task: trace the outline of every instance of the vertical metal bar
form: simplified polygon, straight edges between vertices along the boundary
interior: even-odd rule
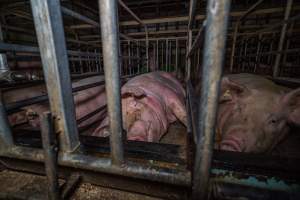
[[[3,101],[1,89],[0,91],[0,147],[1,151],[6,149],[8,146],[12,146],[13,144],[13,140],[12,133],[11,129],[9,125],[9,122],[6,111],[5,110],[5,106]]]
[[[200,116],[197,130],[198,134],[198,138],[196,150],[193,178],[193,199],[206,199],[207,195],[213,149],[214,135],[216,118],[218,103],[219,87],[221,78],[223,61],[224,60],[225,44],[227,32],[227,24],[231,0],[225,0],[221,1],[215,0],[209,0],[207,7],[207,26],[205,32],[205,39],[203,59],[203,70],[201,96],[201,102],[198,111]]]
[[[280,66],[281,57],[282,53],[281,53],[284,43],[286,34],[286,30],[288,25],[287,23],[284,23],[282,27],[281,32],[280,38],[277,50],[278,52],[276,56],[276,58],[273,73],[273,77],[278,77],[280,73],[279,64]],[[287,3],[286,9],[285,11],[284,20],[288,20],[292,8],[293,0],[288,0]]]
[[[57,142],[55,136],[54,126],[51,113],[47,112],[41,116],[41,131],[43,147],[44,152],[45,162],[44,160],[46,175],[48,184],[48,199],[51,200],[60,200],[59,187],[57,171],[57,153],[58,155]]]
[[[158,70],[160,69],[159,64],[159,41],[157,38],[156,43],[156,55],[157,57],[156,58],[157,66],[156,66]]]
[[[140,71],[141,66],[141,62],[140,49],[140,41],[138,41],[137,51],[138,57],[139,58],[138,61],[138,73],[140,73],[141,69]]]
[[[46,81],[51,111],[55,118],[55,126],[60,134],[60,149],[67,152],[71,152],[80,146],[75,117],[75,113],[70,76],[68,59],[65,39],[59,0],[46,0],[42,1],[38,0],[31,0],[31,4],[38,41],[42,60],[45,79]]]
[[[166,48],[165,49],[166,53],[165,57],[166,55],[166,60],[165,71],[168,71],[168,63],[169,65],[168,60],[169,53],[168,50],[168,46],[169,42],[167,38],[166,41]]]
[[[132,74],[131,71],[131,63],[132,65],[131,60],[131,45],[129,44],[131,44],[129,40],[128,42],[128,57],[129,67],[128,65],[129,69],[129,74],[131,75]]]
[[[150,63],[149,56],[149,36],[147,26],[145,25],[146,40],[146,52],[147,66],[147,72],[151,71],[149,69],[149,61]]]
[[[257,46],[258,44],[257,49],[255,63],[254,71],[252,72],[256,73],[257,67],[259,66],[260,58],[259,51],[260,53],[261,43],[261,39],[262,37],[260,33],[258,39],[259,40]]]
[[[9,68],[7,60],[6,54],[2,53],[4,54],[0,53],[0,74],[4,72],[9,70]],[[4,41],[3,36],[2,27],[0,22],[0,42],[3,42]]]
[[[178,40],[176,37],[176,41],[175,54],[175,71],[177,75],[178,73]]]
[[[232,47],[230,61],[230,72],[232,73],[233,71],[234,59],[236,47],[237,36],[240,23],[240,21],[237,21],[235,27],[233,35],[233,38]]]
[[[190,78],[191,70],[191,56],[188,56],[187,59],[187,69],[186,76],[186,80],[187,82]],[[192,47],[192,30],[189,30],[188,33],[187,49],[186,53],[188,54],[190,51]]]
[[[161,43],[161,66],[160,70],[163,69],[164,61],[163,55],[165,54],[163,54],[164,50],[164,45],[163,47],[164,42],[162,40]]]
[[[124,161],[123,141],[122,124],[121,100],[120,93],[120,86],[119,63],[120,63],[119,56],[119,36],[117,12],[117,0],[99,0],[101,28],[101,33],[103,48],[102,46],[104,62],[105,78],[105,85],[107,96],[108,109],[108,113],[110,125],[110,143],[112,160],[112,164],[121,165]]]

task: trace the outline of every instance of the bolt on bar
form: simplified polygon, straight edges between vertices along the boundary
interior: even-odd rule
[[[254,4],[241,16],[240,17],[237,21],[235,27],[233,35],[233,39],[231,55],[230,62],[230,72],[233,72],[233,65],[234,61],[235,49],[237,38],[238,30],[241,22],[250,14],[255,11],[255,9],[265,0],[259,0]]]
[[[193,181],[193,199],[206,199],[207,195],[213,149],[215,125],[218,103],[219,86],[221,78],[223,61],[225,50],[225,44],[227,33],[227,25],[231,0],[225,0],[221,1],[215,0],[209,0],[207,7],[207,21],[205,33],[205,38],[203,60],[203,71],[201,95],[201,102],[199,105],[198,111],[200,116],[197,130],[199,136],[197,143],[194,168]]]
[[[109,120],[110,124],[110,144],[111,150],[112,164],[117,165],[122,165],[124,162],[123,135],[122,124],[121,99],[120,94],[120,72],[119,45],[119,34],[117,12],[117,0],[99,0],[99,5],[101,28],[102,47],[104,63],[105,79],[105,85],[107,97],[108,111]]]
[[[278,45],[278,47],[277,51],[282,51],[283,46],[284,44],[286,33],[287,28],[287,24],[285,22],[282,27],[280,38]],[[280,73],[279,65],[281,60],[281,53],[280,53],[276,55],[276,59],[275,61],[273,73],[273,77],[278,77]],[[286,9],[285,11],[284,20],[288,20],[289,17],[292,9],[293,0],[288,0],[287,3]]]
[[[78,148],[80,144],[78,134],[75,117],[75,110],[74,106],[68,60],[61,12],[59,0],[46,0],[42,1],[38,0],[31,0],[31,4],[39,46],[43,67],[44,74],[47,87],[51,111],[55,119],[55,123],[56,127],[60,133],[60,147],[62,151],[72,152]]]

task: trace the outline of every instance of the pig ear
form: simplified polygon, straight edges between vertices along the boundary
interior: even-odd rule
[[[123,87],[122,90],[122,97],[127,97],[132,96],[137,98],[141,98],[146,96],[146,95],[145,91],[139,88],[133,87]]]
[[[229,101],[233,101],[235,100],[244,93],[249,90],[245,87],[246,86],[237,83],[231,80],[227,77],[223,77],[221,83],[221,90],[219,103],[223,103]]]
[[[294,124],[300,126],[300,88],[297,89],[292,91],[286,94],[283,98],[284,107],[286,107],[288,112],[288,120],[289,122]]]

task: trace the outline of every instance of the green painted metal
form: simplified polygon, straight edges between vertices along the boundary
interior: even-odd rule
[[[290,180],[285,180],[275,177],[270,177],[262,175],[250,174],[237,172],[221,169],[212,169],[211,172],[213,181],[219,181],[236,184],[253,187],[271,190],[276,190],[288,192],[292,193],[300,191],[300,183],[296,181]]]

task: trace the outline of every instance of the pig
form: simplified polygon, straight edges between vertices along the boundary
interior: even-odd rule
[[[79,120],[83,118],[83,117],[101,107],[106,105],[106,101],[105,88],[104,85],[93,87],[88,89],[73,93],[75,108],[76,115],[76,119],[81,121],[78,124],[78,128],[80,128],[88,126],[99,120],[103,119],[106,114],[106,109],[104,109],[88,119],[89,120]],[[13,114],[9,116],[9,120],[12,126],[25,122],[28,122],[30,126],[34,129],[39,129],[40,125],[39,117],[44,111],[49,111],[49,107],[48,103],[40,103],[32,105],[23,107],[21,111]],[[38,96],[43,95],[48,93],[44,84],[25,88],[21,88],[3,93],[3,99],[6,104],[11,103]],[[72,87],[74,88],[91,83],[102,81],[104,77],[96,76],[79,80],[72,83]]]
[[[270,152],[289,132],[290,126],[300,126],[300,88],[293,90],[277,85],[270,80],[258,75],[248,74],[233,74],[222,77],[221,90],[219,101],[219,108],[217,122],[216,138],[219,138],[217,148],[222,150],[242,152],[263,153]]]
[[[152,142],[158,142],[160,139],[166,132],[170,124],[178,120],[186,125],[186,114],[184,101],[185,97],[185,92],[179,81],[172,75],[168,73],[160,71],[157,71],[137,76],[128,81],[121,89],[122,99],[123,126],[127,133],[127,140],[134,140]],[[109,136],[108,127],[108,116],[94,132],[93,135],[98,136]]]

